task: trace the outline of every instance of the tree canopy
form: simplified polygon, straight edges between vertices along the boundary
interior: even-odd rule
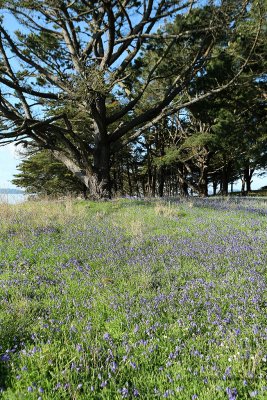
[[[261,1],[241,0],[237,1],[157,0],[116,0],[88,1],[44,0],[9,1],[1,0],[0,5],[2,13],[0,24],[0,139],[2,144],[15,142],[50,151],[57,160],[61,162],[88,188],[93,197],[110,197],[112,186],[112,164],[123,147],[134,141],[144,137],[147,131],[180,110],[189,109],[212,96],[217,96],[224,90],[231,87],[249,66],[263,30],[264,7]],[[233,57],[241,42],[245,28],[249,39],[234,63],[234,68],[218,75],[218,69],[225,57]],[[213,65],[217,66],[217,76],[211,77]],[[15,28],[11,29],[13,19]]]
[[[39,196],[50,196],[55,197],[79,195],[86,197],[86,188],[84,184],[75,178],[71,172],[60,162],[58,162],[48,150],[42,150],[37,153],[35,152],[22,161],[18,167],[19,172],[15,176],[11,183],[21,187],[25,188],[27,193],[31,194],[35,194]]]

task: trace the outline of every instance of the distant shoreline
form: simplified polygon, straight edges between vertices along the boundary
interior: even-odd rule
[[[4,189],[6,188],[0,188],[0,195],[2,194],[6,195],[10,195],[17,194],[24,195],[27,194],[23,191],[19,189],[8,188]]]

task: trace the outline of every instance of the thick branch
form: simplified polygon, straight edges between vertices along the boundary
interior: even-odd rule
[[[60,161],[77,177],[80,181],[84,183],[87,188],[88,186],[88,175],[86,172],[86,170],[82,169],[80,165],[71,158],[62,152],[57,150],[52,150],[52,153],[56,159]],[[88,170],[90,175],[93,175],[93,171],[91,166],[88,166]]]
[[[155,64],[149,72],[146,82],[143,86],[142,91],[141,89],[137,97],[131,101],[122,109],[119,112],[115,113],[107,119],[107,124],[110,124],[121,118],[125,115],[131,110],[132,110],[139,101],[143,95],[149,84],[153,75],[153,74],[161,63],[165,58],[171,49],[175,42],[176,41],[172,41],[169,45],[164,53]]]
[[[27,94],[41,98],[53,100],[58,100],[59,96],[60,95],[56,94],[49,92],[42,92],[36,91],[30,88],[31,87],[21,86],[22,85],[11,81],[11,80],[4,78],[1,75],[0,77],[0,83],[1,83],[7,86],[12,89],[17,90],[15,91],[20,91]]]
[[[107,3],[105,6],[108,16],[108,44],[107,48],[106,53],[102,59],[100,66],[103,70],[106,65],[109,65],[114,49],[115,37],[115,19],[111,4]]]

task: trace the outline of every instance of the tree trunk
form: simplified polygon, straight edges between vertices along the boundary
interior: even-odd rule
[[[208,181],[207,168],[204,164],[202,171],[201,172],[201,176],[199,180],[198,186],[199,192],[199,196],[202,197],[207,197],[208,195]]]
[[[227,165],[224,165],[222,170],[221,179],[221,195],[226,196],[228,195],[228,170]]]
[[[180,188],[180,195],[183,197],[188,197],[189,193],[188,192],[188,184],[184,181],[179,184]]]
[[[127,168],[127,173],[128,181],[129,191],[129,195],[131,196],[133,195],[132,186],[131,175],[130,171],[130,167],[128,161],[127,162],[126,166]]]
[[[146,184],[147,191],[147,195],[153,197],[153,170],[151,161],[150,148],[151,147],[147,146],[147,186]]]
[[[108,143],[100,143],[95,150],[94,155],[94,159],[93,174],[89,178],[89,184],[90,196],[93,198],[98,199],[111,198],[111,193],[110,170],[110,147]]]
[[[177,173],[178,179],[178,185],[179,195],[182,197],[186,197],[189,195],[188,190],[188,185],[186,177],[187,172],[183,164],[180,164],[177,169],[178,175]]]
[[[113,171],[112,185],[113,191],[115,194],[116,196],[118,192],[118,186],[117,175],[117,171],[115,168]]]
[[[246,189],[247,193],[251,192],[251,180],[249,176],[248,179],[246,181]]]
[[[208,191],[207,184],[206,182],[202,182],[199,186],[199,196],[202,197],[208,197]]]
[[[158,172],[158,182],[159,180],[158,191],[159,197],[163,197],[164,195],[164,191],[165,175],[165,168],[164,166],[160,166]]]
[[[249,162],[245,167],[243,172],[244,176],[244,180],[246,187],[246,193],[251,192],[251,188],[252,176],[254,172],[254,168],[250,168]]]
[[[245,196],[245,181],[244,176],[242,176],[241,181],[241,195],[244,196]]]
[[[89,165],[84,166],[81,160],[73,160],[70,156],[66,155],[63,151],[54,151],[52,152],[56,159],[62,162],[74,175],[78,179],[89,189],[89,196],[94,199],[102,199],[111,197],[110,172],[110,149],[109,144],[104,145],[102,145],[97,147],[94,153],[94,165],[93,167]]]
[[[139,174],[138,167],[137,163],[133,163],[132,166],[132,170],[134,174],[134,182],[136,194],[137,197],[141,197],[141,194],[140,189],[141,191],[139,184],[140,184],[142,188],[143,181],[139,179]]]
[[[116,194],[120,196],[124,194],[124,184],[123,175],[122,164],[123,163],[119,162],[118,166],[116,170],[117,170],[116,174],[117,178],[117,187]]]
[[[217,187],[218,183],[217,180],[213,180],[212,184],[213,188],[213,196],[215,196],[217,192]]]

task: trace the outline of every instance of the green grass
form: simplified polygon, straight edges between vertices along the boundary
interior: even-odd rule
[[[0,374],[1,398],[5,400],[98,399],[200,399],[267,399],[266,263],[267,259],[266,205],[218,201],[193,201],[173,202],[121,200],[97,203],[84,201],[30,203],[14,206],[3,205],[0,212]]]

